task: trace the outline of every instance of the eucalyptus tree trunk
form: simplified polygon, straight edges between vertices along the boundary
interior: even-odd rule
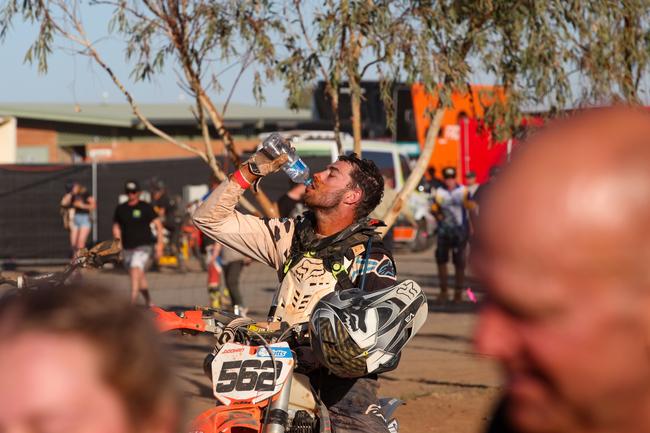
[[[334,123],[333,128],[337,147],[337,151],[339,155],[343,155],[344,153],[343,147],[341,139],[340,117],[339,112],[339,100],[338,89],[331,91],[330,96],[330,105],[333,112],[334,119]]]
[[[402,189],[398,194],[395,199],[387,214],[383,217],[386,227],[382,228],[383,234],[394,224],[409,196],[415,189],[424,174],[434,150],[435,146],[435,142],[439,132],[444,112],[444,108],[438,108],[435,113],[432,121],[428,129],[424,145],[417,162],[410,175],[406,181]]]
[[[357,88],[355,91],[354,87],[351,94],[352,122],[352,126],[354,142],[354,152],[361,157],[362,149],[361,143],[362,135],[361,103],[360,88],[357,82]]]
[[[348,67],[349,86],[351,91],[351,101],[352,127],[354,142],[354,152],[361,157],[362,149],[361,144],[362,134],[361,99],[361,78],[358,71],[359,59],[361,52],[361,40],[362,36],[355,32],[351,32],[348,47],[349,52],[347,61]]]

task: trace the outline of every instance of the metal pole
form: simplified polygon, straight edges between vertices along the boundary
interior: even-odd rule
[[[284,433],[286,430],[288,419],[288,410],[291,391],[291,386],[293,373],[290,373],[286,381],[285,382],[278,398],[270,404],[267,410],[270,411],[268,424],[266,426],[263,433]]]
[[[95,201],[95,207],[92,211],[92,238],[93,244],[96,244],[98,240],[97,229],[98,225],[97,214],[97,205],[99,202],[98,198],[97,177],[97,162],[94,157],[92,160],[92,195]]]

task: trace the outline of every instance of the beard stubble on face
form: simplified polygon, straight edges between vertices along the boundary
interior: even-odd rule
[[[319,187],[318,182],[315,182],[314,189],[304,196],[304,203],[313,211],[322,211],[326,212],[336,208],[342,202],[344,194],[346,193],[349,188],[348,186],[339,190],[333,191],[326,191],[318,190]]]

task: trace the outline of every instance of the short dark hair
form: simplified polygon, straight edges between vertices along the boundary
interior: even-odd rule
[[[126,299],[107,288],[85,285],[70,285],[57,288],[49,288],[8,292],[0,300],[0,341],[8,341],[26,332],[39,332],[80,337],[101,355],[102,362],[100,366],[104,381],[115,390],[127,409],[132,425],[139,428],[166,407],[177,402],[177,396],[170,367],[167,363],[161,338],[146,310],[142,310],[130,305]]]
[[[350,186],[361,188],[363,196],[355,211],[356,220],[367,216],[375,209],[382,199],[384,190],[384,180],[376,164],[371,160],[359,158],[355,152],[348,155],[340,155],[337,160],[346,162],[352,165],[351,177],[354,184]]]

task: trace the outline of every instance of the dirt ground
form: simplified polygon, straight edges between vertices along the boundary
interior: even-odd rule
[[[493,361],[473,353],[469,337],[476,316],[470,313],[454,313],[432,312],[426,325],[404,352],[397,370],[381,375],[381,395],[401,398],[405,403],[397,412],[401,432],[408,433],[432,432],[475,433],[485,430],[491,408],[499,394],[499,378]],[[212,340],[204,336],[176,336],[173,341],[175,362],[178,366],[187,405],[187,416],[191,418],[214,405],[210,382],[202,373],[202,360],[211,348]]]
[[[395,254],[399,280],[412,279],[421,285],[429,300],[429,316],[424,326],[404,351],[399,367],[394,371],[381,375],[381,397],[398,397],[406,402],[397,412],[401,433],[441,432],[448,433],[477,433],[485,430],[491,410],[500,393],[501,379],[494,361],[475,352],[471,341],[476,319],[476,306],[467,300],[459,305],[438,305],[433,301],[438,293],[438,282],[432,251],[416,254]],[[213,342],[208,336],[171,336],[172,356],[177,366],[186,405],[186,415],[189,419],[214,405],[210,381],[203,373],[202,364],[205,355],[210,352]],[[169,268],[148,275],[154,303],[164,306],[184,306],[205,305],[207,301],[205,286],[206,274],[198,271],[198,265],[194,272],[179,273]],[[253,317],[262,320],[265,316],[278,280],[273,270],[257,262],[243,270],[241,283],[244,299]],[[122,271],[91,271],[83,271],[83,276],[87,281],[107,285],[128,295],[128,276]],[[470,280],[470,285],[480,298],[481,288]]]
[[[497,400],[500,392],[501,379],[494,361],[475,352],[472,343],[472,335],[476,320],[476,307],[467,300],[459,305],[437,305],[433,300],[438,292],[438,283],[429,254],[408,254],[396,256],[400,279],[412,278],[421,284],[430,301],[430,313],[424,326],[404,351],[399,367],[394,371],[381,375],[381,397],[398,397],[406,402],[397,412],[401,433],[441,432],[458,433],[474,433],[485,431],[492,407]],[[180,367],[179,374],[182,379],[187,405],[187,414],[191,417],[212,406],[214,402],[209,381],[202,373],[202,361],[212,345],[210,338],[186,336],[174,340],[176,362]],[[272,293],[271,288],[259,288],[259,306],[249,302],[255,315],[262,317],[266,303],[263,293]],[[259,277],[262,268],[246,269],[242,287],[251,287],[247,280],[253,273]],[[474,289],[480,294],[480,287],[474,284]]]

